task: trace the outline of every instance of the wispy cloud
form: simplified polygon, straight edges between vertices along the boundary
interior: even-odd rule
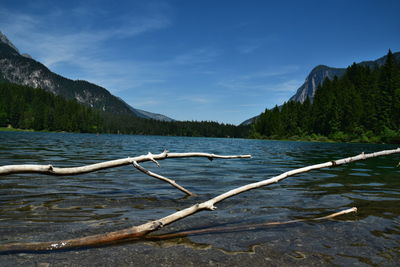
[[[238,51],[243,54],[249,54],[253,52],[257,49],[261,47],[263,45],[259,44],[248,44],[246,45],[239,45],[237,48]]]
[[[60,62],[66,62],[70,61],[75,64],[82,56],[89,56],[95,54],[97,50],[101,49],[102,44],[113,39],[118,39],[131,38],[147,32],[162,29],[170,25],[169,19],[164,16],[157,13],[144,16],[139,16],[132,14],[127,14],[119,16],[114,22],[112,26],[105,27],[89,28],[81,27],[72,31],[67,28],[61,28],[53,29],[52,18],[61,16],[68,20],[73,20],[67,12],[60,15],[58,11],[53,11],[44,16],[39,15],[18,13],[0,8],[0,26],[17,42],[19,46],[27,49],[49,67]],[[85,9],[80,9],[78,13],[86,13]]]
[[[299,66],[293,65],[288,65],[284,66],[278,66],[273,69],[262,70],[242,75],[239,76],[239,79],[246,80],[261,78],[267,78],[283,76],[288,75],[293,73],[299,69]]]
[[[214,102],[215,102],[215,97],[209,96],[189,95],[191,96],[183,96],[178,98],[179,101],[183,101],[200,104],[208,104]]]
[[[286,93],[290,93],[295,92],[297,88],[301,86],[302,81],[294,79],[290,80],[288,80],[271,86],[270,89],[271,90],[275,92]]]
[[[154,107],[164,103],[164,101],[156,99],[155,98],[155,97],[136,97],[133,99],[126,99],[136,108],[143,108]]]
[[[45,14],[21,13],[15,10],[10,10],[0,7],[0,29],[20,48],[21,52],[27,52],[53,70],[74,79],[85,79],[105,87],[114,93],[119,91],[142,86],[148,84],[163,83],[165,79],[164,71],[157,71],[163,63],[137,62],[132,60],[116,59],[112,57],[103,57],[106,53],[113,54],[107,46],[108,42],[134,38],[142,34],[163,29],[171,25],[170,19],[162,12],[153,6],[146,13],[139,15],[128,10],[118,16],[112,15],[113,25],[105,25],[93,26],[94,21],[91,21],[93,14],[107,18],[112,16],[105,11],[83,5],[74,7],[71,11],[67,10],[61,13],[59,9],[52,10]],[[62,25],[54,29],[54,17],[58,22],[64,20],[85,19],[85,23],[72,30]],[[194,54],[191,59],[195,58]]]
[[[207,63],[214,61],[215,59],[220,53],[217,49],[209,47],[205,48],[200,48],[189,51],[176,56],[170,60],[165,63],[169,64],[188,65],[188,64],[192,65],[196,65],[200,64]]]
[[[275,42],[279,39],[275,36],[271,36],[260,38],[249,38],[243,39],[237,44],[236,48],[239,53],[244,54],[249,54],[255,52],[259,49],[260,49],[273,42]],[[255,25],[246,25],[247,27],[251,27]],[[246,29],[242,29],[242,31],[248,30]]]
[[[118,39],[121,43],[126,39],[136,38],[143,34],[164,29],[172,25],[172,20],[163,11],[164,5],[160,6],[150,5],[150,10],[146,10],[146,13],[140,15],[128,11],[116,17],[110,18],[106,11],[82,5],[74,7],[70,12],[61,12],[57,10],[50,11],[45,15],[38,15],[13,11],[0,8],[0,28],[5,29],[6,33],[22,52],[27,52],[53,70],[74,79],[85,79],[105,87],[114,93],[145,86],[164,83],[172,76],[178,76],[177,68],[182,67],[187,68],[192,67],[194,72],[209,71],[200,66],[214,61],[220,53],[217,48],[209,47],[191,48],[183,51],[179,54],[173,54],[163,59],[151,60],[139,60],[110,57],[104,57],[104,54],[110,54],[114,52],[106,45]],[[85,17],[85,25],[72,30],[67,27],[52,29],[52,19],[60,16],[70,20]],[[93,16],[99,16],[112,21],[112,26],[94,27],[91,20]],[[75,68],[75,74],[70,71]]]
[[[252,81],[250,82],[233,80],[229,81],[219,82],[218,85],[229,89],[233,92],[240,92],[246,95],[263,96],[274,94],[282,94],[280,93],[287,94],[294,93],[299,86],[303,83],[299,80],[293,79],[292,80],[288,80],[277,82],[262,82]]]
[[[293,65],[289,65],[287,66],[283,66],[272,69],[262,70],[251,73],[242,74],[230,79],[225,79],[218,82],[217,85],[222,87],[227,88],[233,91],[241,91],[246,94],[262,95],[267,92],[271,93],[288,92],[294,92],[301,85],[301,81],[296,79],[290,78],[294,72],[298,71],[298,67]]]

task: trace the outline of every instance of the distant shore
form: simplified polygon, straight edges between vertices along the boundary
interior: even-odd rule
[[[10,127],[0,127],[0,131],[13,132],[36,132],[32,129],[21,129]]]
[[[259,135],[254,135],[249,138],[253,139],[266,140],[289,141],[295,141],[316,142],[339,143],[357,143],[380,144],[400,144],[400,136],[396,135],[388,136],[377,136],[365,135],[354,137],[341,133],[340,135],[336,135],[331,137],[329,137],[322,135],[315,134],[299,136],[284,137],[274,136],[270,137]]]
[[[349,138],[347,135],[346,138],[339,139],[331,138],[322,135],[312,134],[311,135],[284,137],[281,138],[276,136],[270,137],[263,136],[259,135],[246,138],[247,139],[269,140],[284,141],[292,141],[315,142],[338,143],[357,143],[380,144],[398,144],[399,142],[397,138],[393,138],[392,142],[383,142],[382,137],[376,136],[371,136],[367,137],[363,136],[362,138]],[[58,132],[56,131],[50,131],[42,130],[44,131],[39,131],[32,129],[26,129],[14,128],[10,126],[6,127],[0,127],[0,132]],[[64,132],[66,131],[61,131]],[[75,132],[70,132],[73,133]]]

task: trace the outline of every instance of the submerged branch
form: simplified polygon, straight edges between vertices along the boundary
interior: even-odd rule
[[[208,228],[193,230],[183,231],[172,233],[163,234],[157,235],[146,235],[144,238],[147,240],[165,240],[174,238],[187,237],[185,236],[195,235],[215,233],[225,232],[242,231],[246,231],[255,230],[269,226],[284,225],[302,222],[313,221],[318,221],[323,220],[332,219],[339,216],[355,212],[357,212],[357,207],[352,208],[348,209],[337,212],[326,216],[314,218],[292,220],[280,222],[267,222],[255,224],[251,224],[234,226],[220,227]]]
[[[318,169],[337,166],[360,160],[398,153],[400,153],[400,148],[388,150],[367,154],[362,154],[352,157],[336,160],[292,170],[266,180],[261,181],[242,186],[224,193],[204,202],[192,206],[174,213],[168,216],[136,226],[131,227],[117,231],[101,234],[78,238],[59,241],[49,242],[23,243],[13,243],[0,246],[0,251],[19,250],[47,250],[62,249],[78,247],[100,245],[128,239],[142,237],[149,233],[157,230],[162,227],[184,218],[203,210],[212,210],[216,209],[215,204],[233,196],[237,195],[241,193],[271,184],[276,183],[288,177]],[[156,154],[153,158],[156,159]]]

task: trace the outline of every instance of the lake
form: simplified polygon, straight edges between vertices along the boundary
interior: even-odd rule
[[[166,183],[145,175],[129,165],[76,176],[52,176],[33,174],[0,176],[0,243],[61,240],[121,229],[163,217],[185,207],[204,201],[233,188],[272,177],[288,170],[358,154],[396,148],[392,145],[352,144],[179,137],[53,133],[0,132],[0,165],[21,164],[51,164],[57,167],[71,167],[151,153],[159,153],[166,149],[172,152],[206,152],[218,154],[252,154],[252,159],[217,159],[210,161],[204,158],[167,159],[160,161],[161,169],[151,162],[142,163],[144,167],[174,180],[198,195],[190,198]],[[330,220],[307,222],[238,231],[226,231],[175,238],[159,241],[138,240],[107,246],[62,251],[10,253],[0,253],[0,266],[32,265],[51,266],[78,265],[82,266],[159,265],[168,266],[185,265],[251,265],[255,266],[266,265],[375,265],[396,266],[400,261],[400,168],[396,167],[400,160],[399,154],[311,172],[288,178],[278,183],[241,194],[217,204],[217,210],[201,212],[162,228],[161,233],[198,229],[317,217],[355,206],[360,211]]]

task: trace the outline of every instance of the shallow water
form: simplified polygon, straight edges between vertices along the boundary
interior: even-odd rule
[[[235,187],[262,180],[292,169],[354,155],[397,147],[385,145],[344,144],[201,138],[53,133],[0,132],[0,165],[19,164],[51,164],[58,167],[71,167],[144,154],[148,152],[158,153],[166,149],[172,152],[206,152],[220,154],[252,154],[252,159],[217,160],[210,161],[204,158],[170,159],[160,161],[161,168],[157,168],[152,162],[143,163],[144,167],[176,180],[181,185],[196,193],[197,197],[188,197],[168,184],[146,176],[129,165],[82,175],[58,177],[32,174],[0,176],[0,243],[59,240],[120,229],[162,217],[178,210],[206,200]],[[354,206],[358,207],[359,212],[327,221],[297,223],[247,231],[225,232],[190,236],[162,241],[149,241],[126,243],[121,245],[64,252],[49,252],[33,256],[28,253],[0,254],[0,260],[5,265],[47,262],[53,265],[77,264],[90,266],[96,262],[111,264],[110,257],[102,258],[99,253],[123,257],[117,253],[126,250],[131,254],[144,255],[145,251],[160,258],[155,262],[171,266],[184,256],[199,265],[217,264],[221,265],[250,263],[265,264],[280,264],[397,265],[400,261],[400,169],[395,167],[400,159],[399,154],[386,157],[368,160],[334,168],[319,170],[289,178],[277,184],[247,192],[219,203],[217,211],[200,213],[163,228],[163,233],[209,227],[259,223],[266,221],[280,221],[321,216]],[[140,264],[124,258],[126,265]]]

